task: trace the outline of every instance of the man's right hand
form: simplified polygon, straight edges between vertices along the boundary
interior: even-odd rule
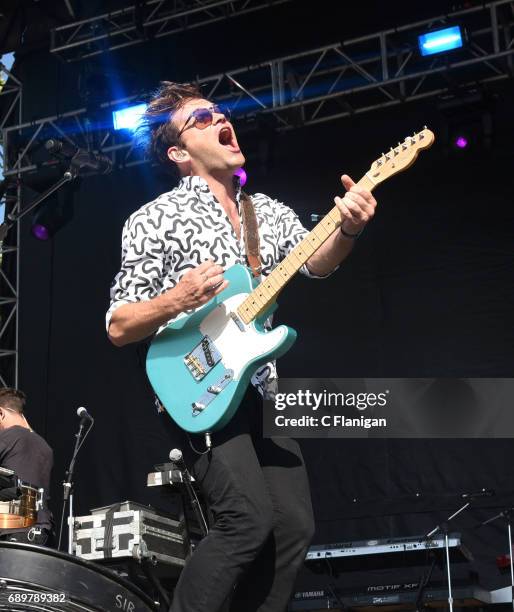
[[[139,341],[151,335],[160,327],[183,312],[200,307],[225,289],[229,283],[223,276],[223,268],[209,260],[185,273],[175,287],[151,299],[122,305],[113,312],[109,330],[109,339],[117,346]]]
[[[181,310],[185,311],[197,308],[201,306],[223,291],[228,286],[229,281],[223,278],[223,268],[215,263],[211,260],[207,260],[195,268],[190,270],[184,274],[173,290],[181,306]]]

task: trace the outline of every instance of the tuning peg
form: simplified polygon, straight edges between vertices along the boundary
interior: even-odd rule
[[[382,165],[383,163],[384,162],[380,159],[378,159],[377,162],[376,161],[378,167]]]

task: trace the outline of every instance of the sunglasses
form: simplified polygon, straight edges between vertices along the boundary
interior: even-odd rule
[[[221,107],[215,104],[207,108],[200,108],[196,109],[190,114],[183,127],[179,132],[177,136],[178,140],[185,130],[190,128],[195,127],[201,130],[205,129],[212,124],[214,113],[223,115],[226,120],[230,120],[231,113],[227,107]],[[193,120],[192,124],[189,123]]]

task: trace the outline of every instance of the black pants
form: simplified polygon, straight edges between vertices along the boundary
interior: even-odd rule
[[[301,566],[314,531],[314,525],[307,474],[298,444],[291,439],[262,439],[262,400],[254,388],[250,387],[236,415],[226,427],[212,436],[213,448],[209,454],[201,456],[187,453],[188,441],[183,446],[183,451],[190,464],[214,519],[210,532],[200,543],[182,573],[175,591],[170,612],[218,612],[225,609],[234,612],[282,612],[286,609],[298,571]],[[192,442],[201,449],[203,438],[194,437]]]

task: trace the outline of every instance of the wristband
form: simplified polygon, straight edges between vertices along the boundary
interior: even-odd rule
[[[341,223],[340,229],[341,233],[346,237],[355,240],[362,234],[364,228],[355,234],[352,234],[345,231],[342,224]]]

